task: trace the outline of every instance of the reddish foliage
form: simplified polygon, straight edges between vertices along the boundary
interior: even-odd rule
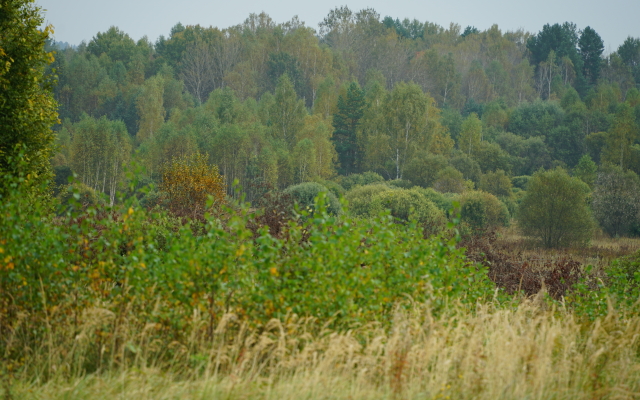
[[[482,264],[489,268],[489,276],[499,287],[503,288],[509,293],[521,291],[530,296],[538,293],[542,288],[543,283],[550,295],[554,298],[558,299],[565,295],[582,275],[581,263],[566,255],[562,255],[557,258],[533,258],[524,256],[522,252],[510,254],[497,244],[497,235],[493,232],[488,232],[483,235],[476,236],[465,239],[459,246],[466,248],[468,259]]]

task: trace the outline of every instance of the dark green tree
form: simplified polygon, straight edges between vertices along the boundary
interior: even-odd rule
[[[588,154],[584,154],[580,159],[578,163],[573,170],[573,174],[591,187],[593,187],[597,174],[597,165],[591,158]]]
[[[126,64],[130,62],[136,51],[136,44],[132,38],[127,34],[117,28],[117,27],[113,26],[103,33],[97,33],[95,37],[88,43],[87,48],[88,52],[98,57],[105,53],[113,62],[120,61]]]
[[[270,83],[269,90],[274,90],[277,84],[279,79],[283,74],[287,74],[299,96],[304,92],[303,74],[299,67],[299,61],[293,56],[286,52],[271,53],[267,62],[267,75]]]
[[[582,31],[582,32],[578,42],[580,53],[584,62],[583,71],[585,77],[590,84],[596,84],[600,74],[600,69],[602,62],[602,58],[601,58],[604,48],[603,42],[599,34],[595,30],[588,26]]]
[[[628,37],[618,49],[617,52],[620,57],[624,63],[628,66],[636,81],[636,82],[640,81],[640,38],[636,38]]]
[[[30,0],[3,0],[0,6],[0,177],[6,173],[16,173],[18,155],[22,152],[26,162],[25,169],[20,171],[29,181],[36,182],[52,177],[50,159],[55,136],[51,127],[58,122],[57,105],[53,97],[52,88],[55,77],[45,74],[45,67],[54,61],[53,53],[45,52],[45,44],[52,31],[52,27],[39,28],[44,21],[39,9]],[[0,194],[5,191],[4,180],[0,178]]]
[[[570,177],[564,169],[558,168],[548,171],[541,170],[535,173],[528,183],[527,192],[519,206],[518,213],[519,225],[524,234],[540,240],[544,247],[553,248],[584,244],[589,241],[592,236],[594,224],[586,199],[589,192],[588,185],[577,178]]]
[[[631,228],[638,220],[640,216],[640,204],[638,200],[640,197],[640,179],[637,174],[631,171],[624,172],[622,169],[616,166],[609,166],[599,172],[596,182],[592,198],[592,207],[596,218],[603,230],[613,237],[618,236],[625,236],[629,234]]]
[[[561,62],[566,56],[570,59],[576,74],[576,89],[580,92],[584,91],[583,61],[578,52],[578,31],[575,24],[567,22],[561,24],[556,24],[552,25],[546,24],[539,33],[529,38],[527,42],[527,47],[530,52],[532,64],[540,68],[540,64],[548,61],[550,52],[553,51],[555,55],[555,59],[557,63]]]
[[[351,82],[347,88],[346,95],[339,95],[337,106],[337,111],[334,115],[333,121],[333,125],[335,129],[333,135],[333,141],[335,145],[340,165],[338,170],[341,175],[348,175],[357,171],[360,163],[360,159],[356,132],[360,121],[364,113],[365,103],[365,96],[364,92],[356,82]]]

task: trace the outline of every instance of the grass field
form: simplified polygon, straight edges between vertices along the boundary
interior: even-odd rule
[[[516,308],[494,309],[490,304],[481,306],[471,314],[452,307],[450,311],[436,318],[431,315],[428,305],[416,305],[408,311],[397,311],[391,331],[372,325],[341,332],[310,328],[317,325],[309,320],[272,321],[260,332],[238,323],[233,315],[227,315],[218,326],[212,338],[199,338],[195,331],[192,342],[174,345],[182,347],[170,364],[156,364],[145,356],[145,347],[154,345],[146,341],[144,332],[132,332],[119,357],[103,372],[68,377],[83,357],[83,346],[77,345],[52,372],[37,368],[34,376],[14,376],[13,381],[4,380],[5,399],[281,399],[629,399],[640,398],[640,317],[621,319],[613,312],[605,318],[591,323],[581,322],[563,310],[549,309],[539,297],[522,302]],[[60,357],[59,349],[43,349],[41,357]],[[96,319],[109,317],[94,309]],[[107,342],[105,346],[118,346]]]

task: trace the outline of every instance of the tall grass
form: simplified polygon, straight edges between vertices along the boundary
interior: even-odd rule
[[[272,320],[262,329],[252,329],[232,314],[225,315],[217,325],[214,336],[210,338],[200,335],[195,322],[188,343],[173,343],[175,354],[169,364],[148,359],[146,348],[155,346],[148,333],[155,327],[136,327],[136,315],[124,315],[120,325],[121,336],[102,343],[103,348],[112,348],[121,353],[103,373],[69,375],[63,371],[78,370],[92,343],[99,340],[95,335],[95,326],[114,323],[114,315],[97,308],[90,310],[81,334],[74,338],[75,346],[34,349],[35,375],[17,375],[9,386],[14,399],[126,398],[145,399],[203,399],[207,398],[308,399],[579,399],[612,398],[631,399],[640,397],[640,317],[619,319],[613,310],[607,317],[588,324],[581,323],[564,310],[548,309],[538,298],[510,309],[495,308],[490,304],[479,305],[474,314],[454,306],[435,317],[428,304],[414,304],[411,308],[397,308],[391,330],[372,324],[346,331],[325,330],[311,319]],[[60,359],[55,371],[44,371],[45,359]],[[39,375],[54,374],[45,382],[40,380]],[[196,322],[202,317],[195,313],[193,317]]]

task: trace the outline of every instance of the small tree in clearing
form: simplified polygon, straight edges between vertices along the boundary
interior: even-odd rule
[[[219,205],[225,202],[225,188],[223,178],[218,171],[218,167],[214,165],[209,165],[207,161],[207,154],[195,153],[193,154],[174,158],[165,165],[162,182],[159,189],[166,202],[167,208],[174,214],[181,217],[201,218],[204,214],[208,197],[212,196],[214,200],[214,205]]]
[[[563,168],[557,168],[553,170],[536,172],[529,182],[527,192],[520,205],[518,212],[519,226],[525,235],[539,239],[545,248],[553,248],[585,244],[592,238],[594,223],[586,199],[589,192],[588,185],[577,178],[571,178]]]

